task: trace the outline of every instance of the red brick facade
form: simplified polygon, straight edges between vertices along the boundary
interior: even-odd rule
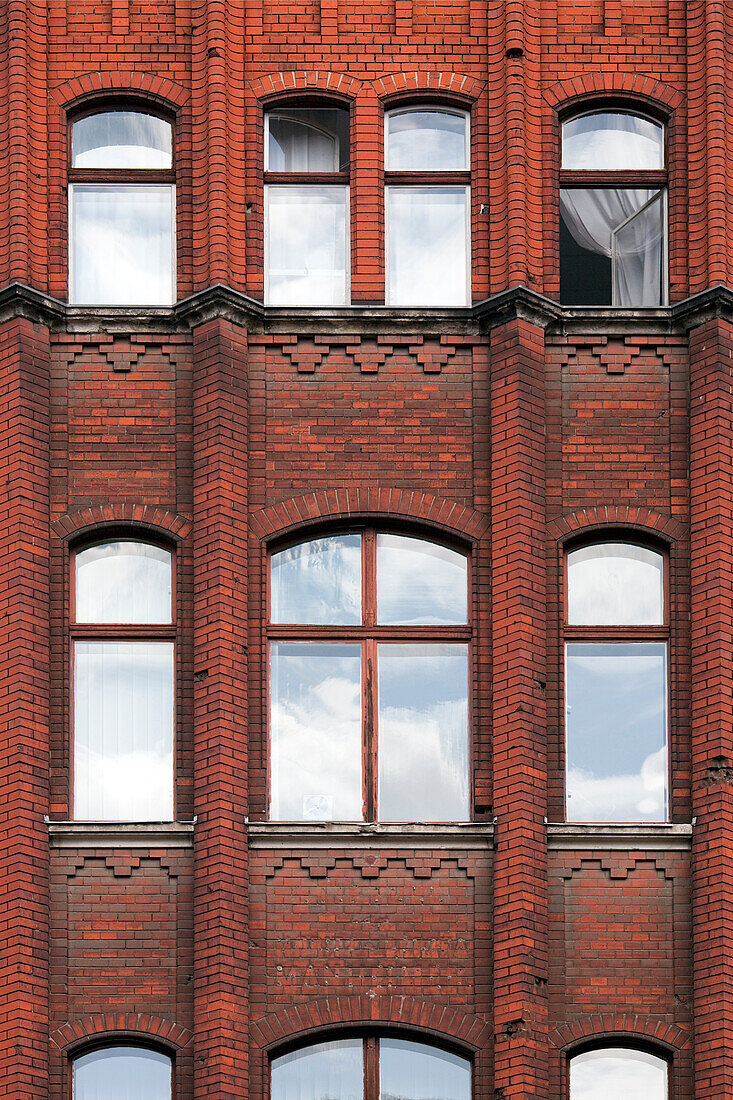
[[[176,1100],[267,1100],[269,1056],[281,1046],[344,1029],[397,1029],[451,1045],[473,1059],[475,1100],[568,1100],[568,1054],[591,1041],[625,1040],[668,1057],[674,1100],[733,1100],[733,293],[729,49],[733,36],[733,5],[717,0],[4,0],[0,13],[0,367],[3,527],[0,854],[0,1093],[9,1100],[68,1100],[73,1056],[103,1042],[132,1038],[172,1054]],[[289,827],[267,822],[267,551],[279,538],[367,520],[453,541],[471,558],[471,824],[441,828]],[[564,545],[589,533],[622,532],[655,540],[669,554],[671,823],[652,829],[565,825],[562,642]],[[109,533],[152,534],[175,550],[177,599],[175,825],[128,829],[70,822],[70,561],[75,547]],[[669,307],[643,310],[565,309],[559,305],[559,117],[570,108],[607,102],[651,111],[666,123],[669,173]],[[147,105],[175,118],[177,305],[170,310],[68,307],[67,180],[69,117],[98,103]],[[311,310],[263,307],[263,107],[300,98],[351,107],[351,307]],[[471,111],[472,308],[431,310],[384,308],[384,110],[397,104],[439,102]]]

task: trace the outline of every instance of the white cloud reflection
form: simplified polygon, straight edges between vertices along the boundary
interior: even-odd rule
[[[644,758],[639,774],[632,773],[598,776],[586,770],[570,767],[567,777],[567,792],[568,818],[572,821],[609,821],[613,822],[666,821],[667,751],[664,747]]]
[[[667,1100],[667,1066],[663,1060],[645,1052],[626,1048],[613,1048],[590,1051],[572,1058],[570,1065],[570,1100]]]

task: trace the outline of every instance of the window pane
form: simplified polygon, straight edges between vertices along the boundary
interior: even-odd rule
[[[347,277],[348,267],[346,227],[348,188],[341,186],[268,186],[267,191],[268,225],[268,302],[274,305],[341,305],[347,302]]]
[[[271,621],[277,623],[330,624],[351,625],[361,623],[361,535],[355,534],[325,537],[301,543],[271,555]]]
[[[273,1060],[271,1074],[271,1100],[363,1100],[363,1047],[361,1039],[348,1039],[315,1044],[305,1049],[287,1054]]]
[[[173,299],[173,247],[174,189],[171,185],[126,184],[75,185],[71,189],[71,299],[76,304],[99,305],[170,305]]]
[[[276,820],[330,820],[353,821],[362,819],[361,723],[361,647],[353,644],[311,643],[277,644],[271,647],[271,690],[272,818]]]
[[[662,270],[665,238],[664,201],[662,194],[650,189],[570,188],[560,190],[561,226],[561,291],[563,303],[580,305],[599,304],[631,307],[658,306],[662,300]],[[646,206],[658,194],[660,202]],[[610,295],[603,301],[603,293]]]
[[[470,1063],[464,1058],[425,1044],[396,1039],[380,1039],[380,1100],[470,1100],[471,1090],[471,1074]]]
[[[568,622],[572,625],[661,625],[664,620],[663,555],[645,547],[622,543],[597,543],[568,553]]]
[[[75,642],[74,647],[74,817],[81,820],[171,820],[173,816],[173,718],[174,648],[171,642]]]
[[[620,1047],[589,1051],[572,1058],[570,1064],[570,1100],[662,1100],[667,1100],[667,1064],[661,1059],[645,1052]]]
[[[76,169],[170,169],[172,165],[172,128],[170,123],[156,116],[134,112],[115,111],[90,115],[74,123],[72,130],[72,166]]]
[[[379,819],[383,821],[441,821],[464,820],[468,819],[468,679],[467,646],[458,644],[383,644],[378,646],[379,704]]]
[[[469,302],[467,259],[469,238],[467,218],[469,188],[461,187],[387,187],[388,299],[390,305],[451,306],[466,306]]]
[[[387,116],[387,151],[386,168],[392,171],[466,171],[469,167],[466,115],[432,110],[393,113]]]
[[[571,643],[566,646],[567,810],[569,821],[611,822],[665,821],[667,806],[667,684],[666,679],[667,651],[665,643]]]
[[[172,619],[171,591],[172,585],[171,552],[153,545],[130,541],[118,541],[91,547],[76,554],[76,621],[80,623],[138,623],[157,624],[170,623]]]
[[[310,109],[296,108],[285,111],[270,112],[267,117],[268,125],[267,158],[266,170],[278,172],[328,172],[349,171],[349,111],[342,109]]]
[[[377,539],[377,615],[379,624],[424,625],[463,624],[467,622],[467,560],[464,555],[443,546],[415,538],[389,534],[378,534]]]
[[[632,114],[612,112],[600,112],[573,119],[563,124],[562,133],[562,168],[578,170],[657,170],[664,168],[664,129],[659,124]]]
[[[131,1046],[117,1046],[104,1048],[76,1058],[73,1067],[73,1100],[167,1100],[171,1099],[171,1058],[159,1052]]]

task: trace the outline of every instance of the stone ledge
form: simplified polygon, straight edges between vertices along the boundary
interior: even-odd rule
[[[598,824],[552,823],[547,826],[548,849],[553,850],[612,850],[635,851],[658,850],[662,851],[681,850],[691,850],[692,824]]]
[[[454,849],[484,849],[493,845],[493,825],[471,822],[456,824],[391,824],[314,822],[310,823],[256,822],[248,825],[250,847],[256,849],[338,849],[342,848],[419,849],[447,848]]]
[[[50,848],[111,848],[120,849],[141,848],[150,849],[171,848],[193,848],[194,822],[112,823],[102,822],[48,821]]]

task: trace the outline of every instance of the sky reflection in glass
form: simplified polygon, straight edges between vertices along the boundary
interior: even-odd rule
[[[622,112],[596,112],[564,122],[562,132],[562,168],[582,171],[659,170],[664,168],[664,130],[662,126],[648,119]]]
[[[645,547],[622,543],[597,543],[568,553],[568,622],[572,625],[662,625],[664,613],[663,567],[664,561],[662,554]]]
[[[382,625],[442,625],[463,624],[467,623],[467,559],[463,554],[444,546],[407,536],[388,534],[377,534],[377,607],[378,623]]]
[[[306,1048],[283,1055],[273,1060],[271,1072],[271,1100],[363,1100],[363,1040],[354,1038],[315,1044]]]
[[[157,1051],[131,1046],[108,1047],[85,1054],[75,1059],[73,1073],[73,1100],[158,1100],[171,1100],[172,1063],[168,1056]]]
[[[389,186],[387,190],[388,302],[392,305],[415,306],[466,306],[469,302],[468,258],[469,234],[467,219],[468,187],[451,187]]]
[[[570,1100],[668,1100],[667,1065],[665,1061],[649,1053],[633,1049],[619,1047],[594,1050],[575,1056],[570,1063]]]
[[[172,128],[170,123],[162,118],[138,112],[113,111],[91,114],[75,122],[72,129],[72,168],[79,169],[165,170],[172,168]]]
[[[268,289],[268,303],[274,305],[344,305],[347,300],[348,260],[346,227],[347,221],[348,187],[343,186],[321,185],[271,185],[267,187]]]
[[[567,815],[569,821],[665,821],[667,811],[667,648],[665,643],[568,643],[566,652]]]
[[[421,1043],[399,1039],[385,1038],[380,1040],[380,1100],[471,1100],[471,1067],[468,1060],[452,1053]]]
[[[361,536],[356,534],[323,537],[294,545],[271,555],[271,619],[272,623],[353,625],[361,623]]]
[[[171,593],[172,581],[171,552],[153,545],[129,541],[122,541],[96,545],[76,554],[76,619],[77,623],[158,624],[170,623],[172,618]]]
[[[378,646],[379,690],[379,820],[395,822],[467,820],[469,812],[468,785],[468,679],[467,646],[458,644],[399,644],[385,643]]]
[[[387,115],[386,170],[393,171],[466,171],[468,167],[467,115],[455,114],[444,111],[424,110],[395,112]]]
[[[274,820],[326,820],[353,821],[362,819],[361,714],[361,647],[357,644],[315,643],[274,643],[271,648],[271,795],[272,799],[271,816]]]

